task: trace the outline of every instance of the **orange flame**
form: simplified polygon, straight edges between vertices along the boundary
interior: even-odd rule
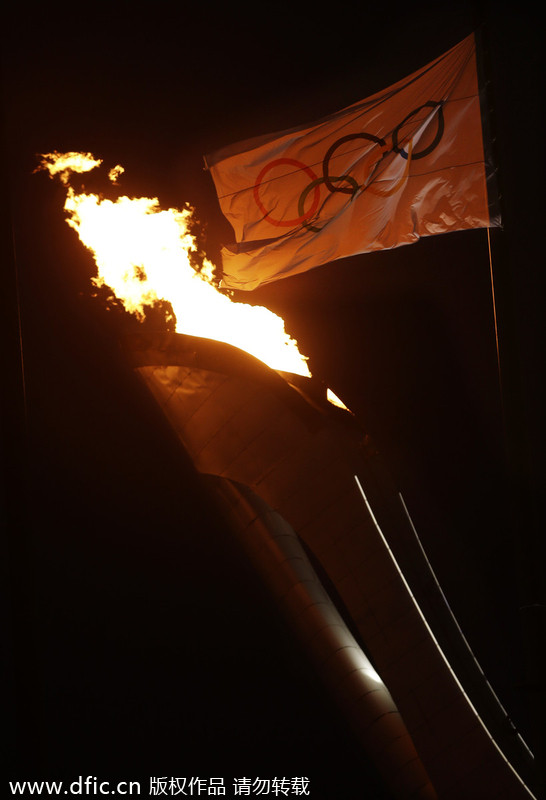
[[[169,301],[174,311],[177,332],[226,342],[252,354],[273,368],[302,375],[310,375],[306,357],[300,354],[295,341],[286,333],[283,320],[266,308],[233,302],[228,296],[218,291],[212,283],[213,265],[208,259],[199,273],[190,265],[190,253],[197,250],[195,237],[188,232],[193,209],[161,209],[157,198],[119,196],[115,202],[94,194],[76,193],[69,184],[70,172],[88,172],[103,163],[88,153],[50,153],[42,156],[40,168],[48,171],[51,177],[58,175],[67,187],[67,196],[64,208],[68,215],[67,222],[78,234],[81,241],[93,254],[98,271],[96,285],[108,285],[128,310],[143,319],[145,305],[152,305],[161,300]],[[124,169],[117,165],[108,175],[114,183]]]
[[[73,152],[61,153],[55,151],[52,153],[42,155],[42,160],[37,170],[46,169],[52,178],[58,174],[63,184],[68,185],[71,172],[81,173],[90,171],[102,164],[102,160],[96,158],[90,153]]]
[[[190,254],[197,250],[195,238],[189,231],[193,211],[190,207],[161,209],[157,198],[119,196],[115,202],[94,194],[76,193],[70,184],[70,173],[85,173],[99,166],[103,162],[89,153],[54,153],[42,155],[39,168],[48,171],[51,177],[58,175],[67,188],[67,196],[64,208],[67,213],[67,222],[78,234],[81,241],[93,254],[98,273],[94,281],[97,286],[107,285],[128,310],[143,320],[146,306],[164,300],[171,304],[176,318],[176,332],[226,342],[250,353],[274,369],[310,377],[306,357],[299,353],[296,341],[287,334],[283,319],[266,308],[233,301],[212,284],[213,264],[205,259],[202,270],[198,273],[191,265]],[[115,184],[124,170],[118,165],[109,171],[109,179]],[[328,399],[336,405],[344,404],[328,389]]]

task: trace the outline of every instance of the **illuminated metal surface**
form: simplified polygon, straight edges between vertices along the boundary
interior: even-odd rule
[[[400,501],[353,415],[327,404],[324,390],[311,380],[279,375],[235,348],[189,337],[166,334],[150,339],[133,340],[128,349],[134,365],[150,389],[201,473],[221,477],[248,487],[291,526],[326,573],[395,702],[436,791],[441,798],[511,798],[533,796],[509,764],[516,764],[521,775],[527,767],[526,756],[501,708],[496,706],[445,605],[438,586],[431,579]],[[355,474],[366,491],[366,505],[354,479]]]
[[[247,487],[226,479],[208,476],[207,482],[221,499],[226,518],[232,522],[234,534],[241,543],[290,624],[304,645],[314,668],[320,673],[344,712],[351,721],[367,752],[382,773],[386,783],[397,798],[433,798],[437,797],[398,710],[387,688],[343,620],[312,566],[297,536],[285,520]]]

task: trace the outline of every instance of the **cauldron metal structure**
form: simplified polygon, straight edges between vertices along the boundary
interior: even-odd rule
[[[274,371],[242,351],[222,343],[170,333],[130,337],[124,344],[129,360],[155,398],[194,463],[222,507],[231,530],[239,538],[333,694],[337,699],[394,797],[443,799],[532,798],[533,758],[492,691],[454,619],[417,540],[402,499],[391,483],[378,455],[353,415],[328,403],[324,387],[312,379]]]

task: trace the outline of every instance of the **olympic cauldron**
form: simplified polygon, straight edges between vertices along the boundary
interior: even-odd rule
[[[369,440],[353,415],[328,403],[324,387],[313,379],[276,372],[237,348],[210,340],[170,333],[127,337],[123,345],[131,364],[154,396],[195,465],[216,496],[233,531],[245,547],[331,691],[338,700],[394,797],[469,800],[531,798],[532,765],[503,709],[497,703],[461,635],[428,568],[400,499]]]

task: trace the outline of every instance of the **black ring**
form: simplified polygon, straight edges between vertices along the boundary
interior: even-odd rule
[[[435,138],[430,145],[419,152],[412,151],[412,159],[418,159],[426,156],[435,149],[442,138],[444,131],[443,101],[438,102],[432,101],[428,101],[412,111],[394,130],[392,134],[393,150],[398,153],[407,160],[408,155],[403,148],[399,146],[398,139],[398,132],[406,122],[421,110],[426,107],[438,108],[438,127]]]
[[[381,138],[371,134],[365,133],[356,133],[354,134],[349,134],[335,141],[330,147],[326,153],[323,160],[323,171],[324,183],[326,187],[331,193],[338,192],[343,192],[349,194],[354,194],[355,189],[348,187],[336,187],[332,185],[328,174],[329,162],[337,147],[348,141],[356,139],[365,139],[374,142],[382,147],[386,146],[385,141]]]

